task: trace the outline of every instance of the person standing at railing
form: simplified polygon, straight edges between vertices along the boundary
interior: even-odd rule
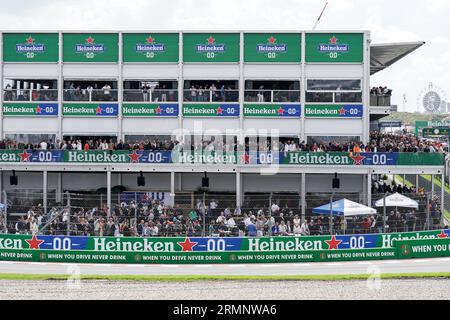
[[[149,88],[148,86],[144,84],[141,89],[141,91],[143,96],[143,100],[144,102],[148,102],[149,100]]]
[[[13,98],[13,92],[12,88],[10,84],[7,84],[5,88],[4,100],[7,101],[11,101],[15,100]]]
[[[166,87],[164,84],[161,91],[161,100],[162,102],[166,102],[167,100],[167,96]]]
[[[264,87],[262,84],[259,88],[259,90],[257,94],[258,102],[259,103],[263,103],[264,101]]]
[[[189,101],[196,102],[197,100],[197,88],[196,90],[195,86],[191,86],[190,90],[191,100]]]
[[[111,101],[111,88],[109,84],[105,84],[102,89],[103,91],[103,93],[105,101]]]

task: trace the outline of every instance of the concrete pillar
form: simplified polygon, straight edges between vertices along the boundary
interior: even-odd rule
[[[47,198],[48,180],[48,173],[47,171],[43,171],[43,203],[44,213],[45,215],[48,211],[47,210]]]
[[[58,203],[62,203],[62,192],[63,194],[62,185],[62,173],[58,172],[60,173],[57,173],[57,183],[56,198],[56,202]]]
[[[444,214],[445,194],[446,194],[445,189],[445,175],[443,172],[441,175],[441,213]]]
[[[306,217],[306,173],[302,173],[301,176],[301,186],[300,190],[301,198],[301,217],[302,223],[305,221]]]
[[[367,197],[367,204],[370,208],[372,205],[372,184],[371,186],[372,180],[372,174],[369,172],[367,176],[367,190],[368,188]]]
[[[109,218],[112,212],[111,207],[112,203],[111,190],[111,172],[109,168],[108,167],[107,176],[107,212],[108,218]]]
[[[171,181],[170,194],[173,198],[175,195],[175,172],[171,172]]]
[[[431,177],[431,186],[432,184],[431,191],[431,196],[433,197],[435,195],[435,191],[434,178],[434,174],[432,174]]]
[[[242,188],[241,181],[241,174],[238,170],[236,173],[236,207],[239,208],[240,208],[242,204],[241,197],[241,186]]]

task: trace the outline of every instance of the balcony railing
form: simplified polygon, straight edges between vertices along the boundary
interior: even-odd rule
[[[178,93],[177,89],[163,89],[145,90],[139,89],[141,90],[123,90],[123,101],[126,102],[178,102]]]
[[[64,89],[64,101],[89,102],[112,101],[118,101],[118,90],[114,89]]]
[[[50,101],[54,102],[58,101],[58,89],[22,89],[18,90],[14,89],[4,89],[4,102],[37,102]]]
[[[245,90],[245,102],[264,103],[291,103],[300,102],[300,91],[294,90]]]
[[[391,95],[370,95],[370,106],[383,106],[390,107],[391,105]]]
[[[239,102],[239,90],[224,90],[216,89],[218,90],[202,89],[185,89],[184,92],[184,102],[201,102],[205,103],[218,102]]]
[[[68,163],[127,164],[132,165],[136,163],[147,164],[190,164],[194,165],[207,164],[240,165],[271,165],[337,167],[342,166],[386,166],[390,167],[399,166],[438,166],[444,168],[444,154],[440,153],[371,153],[327,152],[258,152],[254,151],[246,152],[241,151],[237,152],[201,151],[161,151],[139,150],[92,150],[88,151],[50,150],[7,150],[0,150],[0,163],[15,163],[19,164],[36,163]]]

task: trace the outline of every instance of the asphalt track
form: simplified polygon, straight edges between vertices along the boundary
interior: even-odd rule
[[[196,265],[153,265],[121,264],[75,264],[0,261],[0,274],[48,274],[57,275],[72,274],[75,270],[81,275],[193,275],[250,276],[278,276],[301,275],[350,275],[379,273],[383,274],[412,273],[431,273],[450,272],[450,258],[434,258],[431,259],[393,260],[320,263],[261,264],[234,264],[214,265],[210,264]]]

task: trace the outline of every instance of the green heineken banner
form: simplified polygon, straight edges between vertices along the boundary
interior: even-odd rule
[[[179,34],[175,33],[155,33],[149,34],[136,33],[132,34],[123,34],[123,62],[170,62],[177,63],[179,60]]]
[[[414,258],[425,258],[446,257],[450,256],[450,237],[443,237],[442,239],[412,240],[403,240],[395,241],[395,245],[397,249],[397,253],[399,258],[409,259]]]
[[[244,61],[247,62],[274,63],[278,62],[291,63],[300,63],[301,59],[301,34],[285,33],[276,33],[272,34],[264,33],[251,34],[244,34]]]
[[[114,117],[118,116],[118,111],[119,107],[117,103],[112,103],[108,104],[102,103],[64,103],[62,109],[63,116],[70,116],[93,117]]]
[[[239,117],[240,113],[240,108],[239,104],[183,104],[183,116],[186,117]]]
[[[450,127],[434,127],[432,128],[423,128],[422,131],[422,137],[427,138],[433,137],[444,136],[450,137]]]
[[[161,104],[151,103],[143,104],[145,103],[135,104],[127,103],[122,105],[122,113],[124,117],[177,117],[179,113],[179,105],[175,103],[176,104],[165,103],[167,104]]]
[[[96,33],[72,34],[68,33],[63,35],[63,62],[109,62],[118,63],[118,34],[112,33]]]
[[[239,62],[240,58],[240,34],[222,33],[187,33],[183,35],[183,58],[184,62]]]
[[[311,62],[350,63],[363,63],[363,33],[306,33],[306,63]]]
[[[422,129],[426,127],[450,127],[450,121],[445,120],[439,121],[441,120],[433,120],[431,121],[416,121],[415,126],[415,133],[417,137],[422,135]]]
[[[361,118],[363,115],[363,105],[339,105],[333,104],[335,105],[305,105],[305,117],[310,118]]]
[[[58,116],[58,103],[3,103],[3,115],[7,117],[8,116]]]
[[[244,117],[262,117],[285,118],[299,118],[301,113],[301,108],[300,104],[244,104]]]
[[[59,54],[58,44],[59,38],[57,33],[5,33],[3,36],[3,60],[6,62],[58,62]]]

